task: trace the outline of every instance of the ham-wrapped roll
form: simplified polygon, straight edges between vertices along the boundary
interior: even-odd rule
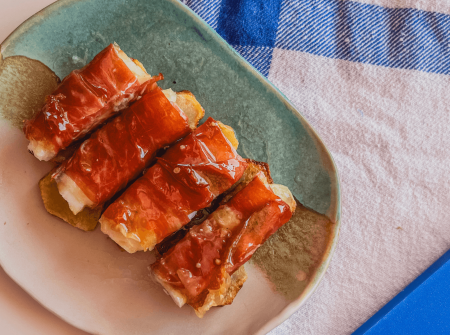
[[[231,188],[241,177],[246,167],[247,163],[236,153],[237,141],[231,128],[210,118],[194,132],[170,148],[144,175],[135,182],[116,200],[107,208],[100,219],[102,231],[107,234],[124,249],[131,253],[141,250],[152,250],[156,244],[189,222],[195,215],[197,211],[208,206],[215,197]]]
[[[183,239],[168,251],[151,266],[155,279],[161,284],[179,307],[187,303],[193,307],[197,315],[201,317],[213,306],[231,304],[237,292],[246,280],[243,264],[249,260],[258,247],[262,244],[285,223],[289,221],[295,208],[295,200],[286,186],[269,184],[262,173],[258,173],[250,183],[234,195],[229,201],[222,205],[215,211],[201,224],[192,228]]]
[[[130,102],[138,98],[146,88],[145,83],[152,78],[145,70],[141,63],[128,57],[117,45],[111,44],[101,52],[88,64],[82,69],[73,71],[66,77],[52,94],[46,97],[45,103],[41,110],[30,120],[26,121],[24,127],[24,132],[29,142],[28,149],[40,160],[48,161],[55,157],[60,151],[95,128],[99,124],[108,119],[111,115],[128,106]]]
[[[54,175],[59,192],[68,203],[74,215],[81,211],[85,206],[94,208],[104,203],[125,186],[148,166],[154,157],[157,150],[169,145],[187,135],[197,127],[198,122],[204,115],[203,109],[190,92],[186,91],[175,93],[170,89],[162,91],[156,84],[156,80],[161,78],[154,78],[148,84],[147,93],[139,100],[113,120],[98,130],[88,139],[82,143],[71,158],[63,163]]]

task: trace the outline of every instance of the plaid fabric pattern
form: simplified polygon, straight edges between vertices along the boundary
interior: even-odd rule
[[[305,52],[321,56],[394,68],[409,69],[437,73],[448,74],[450,70],[450,15],[407,8],[387,8],[379,6],[349,1],[332,0],[185,0],[183,2],[199,15],[245,58],[264,75],[268,76],[275,48]]]
[[[337,248],[330,266],[318,289],[305,304],[285,322],[272,331],[273,335],[298,334],[328,335],[333,334],[350,334],[444,253],[450,246],[449,206],[450,202],[448,170],[450,159],[450,81],[446,74],[450,74],[450,2],[439,0],[183,0],[187,5],[203,18],[233,47],[292,101],[299,111],[318,132],[332,154],[339,172],[342,192],[342,227]]]

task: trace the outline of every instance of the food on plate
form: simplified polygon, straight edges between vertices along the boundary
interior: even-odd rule
[[[175,92],[158,86],[164,78],[162,74],[150,76],[140,62],[129,57],[115,44],[110,44],[82,69],[74,71],[61,81],[56,75],[49,76],[55,83],[40,94],[34,108],[21,108],[29,114],[19,114],[13,111],[29,142],[28,148],[39,160],[53,162],[52,170],[39,181],[42,200],[47,212],[84,231],[93,231],[100,222],[105,244],[93,241],[100,235],[82,235],[87,238],[82,244],[90,241],[112,255],[118,256],[116,248],[131,254],[155,249],[155,253],[130,255],[122,259],[122,265],[138,264],[142,257],[147,258],[147,280],[155,279],[156,289],[163,289],[175,302],[172,307],[190,305],[200,319],[213,307],[232,304],[253,269],[247,263],[250,259],[270,277],[280,269],[286,274],[298,246],[292,236],[303,228],[302,205],[295,201],[288,187],[273,184],[268,164],[241,157],[237,152],[239,143],[234,129],[210,117],[202,126],[197,127],[206,112],[190,91]],[[238,126],[247,145],[240,150],[248,155],[261,156],[261,127],[249,124],[239,113],[215,111]],[[319,262],[296,263],[286,282],[271,281],[283,295],[293,285],[305,285]],[[207,105],[214,106],[218,95],[211,91],[199,90]],[[172,68],[169,72],[174,84],[184,85],[189,81],[179,79],[181,69]],[[320,237],[325,247],[326,237]]]
[[[82,69],[73,71],[65,78],[52,94],[47,96],[44,106],[33,118],[25,122],[24,132],[29,142],[28,149],[40,160],[48,161],[52,159],[62,150],[94,129],[101,123],[127,106],[131,102],[139,98],[146,89],[146,84],[151,78],[139,61],[131,59],[121,50],[117,44],[111,44],[102,51],[88,64]]]
[[[252,181],[238,190],[227,202],[223,204],[215,211],[201,224],[192,228],[182,240],[169,250],[151,266],[156,281],[160,283],[179,307],[187,303],[193,307],[197,316],[202,317],[211,307],[230,304],[247,278],[243,266],[260,246],[285,223],[289,221],[295,209],[296,203],[288,188],[282,185],[269,184],[263,172],[259,172]]]
[[[204,111],[191,92],[185,91],[175,93],[170,89],[162,91],[154,82],[152,88],[139,100],[113,120],[95,132],[90,138],[83,142],[70,159],[63,162],[54,175],[60,194],[68,203],[70,208],[74,214],[79,213],[84,207],[95,208],[103,204],[123,188],[149,165],[158,150],[184,137],[197,127],[198,121],[204,116]]]
[[[225,192],[214,200],[211,205],[197,212],[197,213],[191,221],[180,229],[167,237],[164,240],[157,244],[155,248],[159,255],[162,255],[166,252],[182,239],[192,227],[200,224],[213,212],[221,205],[228,201],[235,194],[253,180],[258,173],[262,173],[269,184],[273,183],[270,173],[269,164],[246,158],[245,160],[247,165],[243,175],[236,185],[229,190]]]
[[[152,78],[139,62],[131,59],[123,53],[117,45],[110,45],[81,70],[74,71],[66,77],[52,94],[46,97],[45,105],[35,117],[25,123],[24,131],[29,142],[29,149],[39,160],[50,160],[61,164],[40,180],[39,185],[44,205],[48,212],[85,231],[93,230],[100,221],[102,231],[129,253],[157,249],[157,260],[151,267],[153,276],[179,307],[189,303],[201,319],[211,307],[231,304],[247,278],[244,265],[264,242],[291,218],[297,204],[287,186],[273,184],[268,164],[242,158],[236,151],[239,143],[232,128],[211,118],[197,128],[199,120],[204,116],[204,110],[190,91],[176,92],[159,88],[156,82],[164,78],[161,74]],[[157,155],[161,155],[162,149],[167,151],[151,165]],[[97,125],[109,121],[97,130]],[[146,169],[145,174],[135,180]]]
[[[197,211],[208,206],[217,196],[231,188],[241,178],[248,164],[236,152],[238,143],[231,128],[210,118],[206,122],[185,138],[171,147],[144,175],[135,182],[117,199],[107,208],[100,219],[102,231],[127,251],[131,253],[141,250],[152,250],[156,244],[185,225],[195,216]]]
[[[58,191],[56,182],[52,177],[52,171],[39,181],[39,186],[44,205],[48,213],[60,218],[77,228],[86,231],[90,231],[95,229],[102,212],[103,206],[100,206],[94,209],[86,208],[76,215],[71,211],[67,203],[60,195]]]

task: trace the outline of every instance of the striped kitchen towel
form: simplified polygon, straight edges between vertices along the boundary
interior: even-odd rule
[[[435,0],[366,0],[353,1],[333,0],[183,0],[186,4],[208,23],[244,57],[286,95],[318,132],[333,155],[340,174],[342,189],[342,226],[339,244],[327,274],[316,292],[291,318],[274,330],[270,334],[350,334],[430,265],[450,247],[449,173],[450,167],[450,2]]]

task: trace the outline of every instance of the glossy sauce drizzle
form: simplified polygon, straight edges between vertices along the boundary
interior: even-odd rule
[[[190,221],[197,211],[208,206],[215,197],[227,190],[238,181],[244,172],[247,164],[236,152],[213,119],[210,118],[194,132],[172,147],[139,179],[135,182],[113,203],[106,210],[103,215],[117,226],[125,227],[127,232],[134,232],[144,244],[151,238],[154,240],[145,247],[151,247]]]
[[[279,228],[291,218],[292,213],[288,205],[282,200],[257,176],[228,202],[217,209],[208,219],[198,226],[193,227],[183,239],[152,265],[152,269],[158,277],[183,293],[187,296],[189,304],[196,308],[202,306],[209,290],[217,290],[224,281],[224,273],[231,275],[241,266],[249,260],[258,247],[262,244]]]
[[[153,89],[120,115],[93,134],[89,139],[83,142],[72,158],[65,162],[59,170],[59,173],[64,172],[75,182],[95,205],[101,204],[108,200],[131,180],[135,178],[150,162],[154,157],[157,150],[171,144],[177,140],[186,136],[191,132],[185,115],[176,105],[172,105],[155,83]]]
[[[118,55],[113,45],[109,45],[81,70],[75,70],[68,75],[51,95],[47,96],[45,104],[32,120],[25,121],[24,132],[28,140],[44,141],[53,147],[55,153],[65,148],[77,139],[81,137],[110,116],[121,102],[134,99],[139,93],[141,89],[145,89],[145,83],[140,85],[136,76],[127,66]]]

